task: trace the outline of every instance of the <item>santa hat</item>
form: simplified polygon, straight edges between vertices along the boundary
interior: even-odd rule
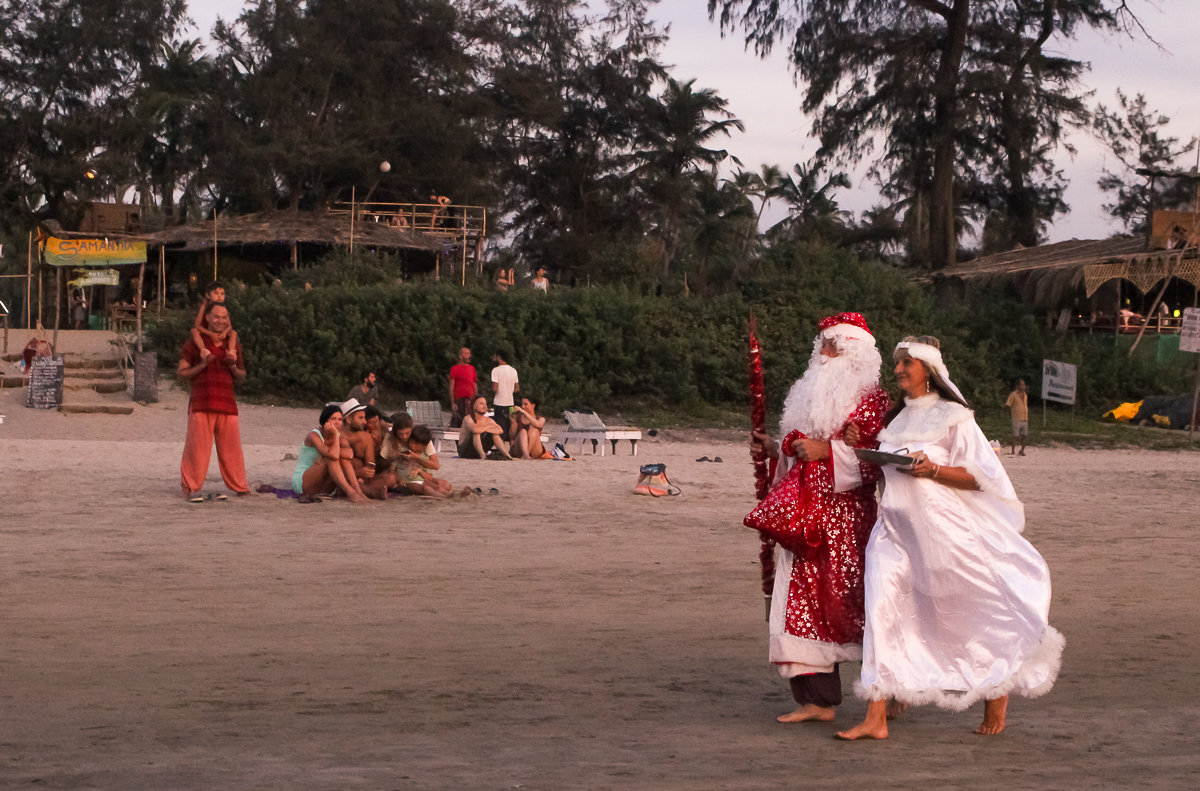
[[[860,341],[875,345],[875,339],[862,315],[854,312],[844,312],[824,318],[818,325],[819,337],[824,338]]]

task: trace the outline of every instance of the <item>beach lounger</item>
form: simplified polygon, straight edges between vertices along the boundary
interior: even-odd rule
[[[456,451],[459,438],[459,429],[450,427],[438,401],[406,401],[406,409],[412,417],[415,425],[424,425],[428,427],[432,435],[434,447],[437,452],[442,452],[442,443],[450,443]]]
[[[637,443],[641,438],[641,431],[631,427],[608,427],[596,413],[591,411],[568,411],[563,413],[568,425],[563,440],[565,448],[573,438],[581,442],[591,440],[594,455],[599,445],[599,455],[604,456],[606,452],[604,442],[611,442],[613,455],[615,456],[618,442],[625,439],[631,442],[632,455],[637,456]]]

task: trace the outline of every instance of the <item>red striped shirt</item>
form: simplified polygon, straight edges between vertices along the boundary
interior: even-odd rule
[[[238,411],[234,391],[234,378],[229,366],[224,362],[226,354],[225,346],[219,346],[210,338],[204,335],[203,339],[206,347],[214,355],[208,365],[191,380],[191,389],[189,403],[189,412],[204,412],[237,415]],[[189,366],[193,366],[200,362],[200,351],[190,337],[183,347],[182,356]],[[244,359],[239,352],[236,366],[240,371],[245,371]]]

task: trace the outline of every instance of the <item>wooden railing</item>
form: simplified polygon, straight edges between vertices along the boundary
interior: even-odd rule
[[[458,257],[463,283],[468,267],[475,268],[477,276],[482,274],[482,253],[487,230],[487,211],[485,207],[442,203],[429,203],[339,202],[330,205],[330,214],[354,213],[356,222],[383,222],[397,227],[453,241],[458,248]]]

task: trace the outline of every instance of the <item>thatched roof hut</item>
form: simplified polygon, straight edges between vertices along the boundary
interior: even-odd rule
[[[217,246],[278,244],[282,243],[336,246],[363,246],[384,249],[404,249],[439,251],[443,249],[443,241],[435,236],[377,221],[372,217],[359,215],[353,222],[351,213],[273,211],[229,217],[220,216],[214,221],[167,228],[144,236],[150,248],[165,247],[175,251],[211,250],[215,240]]]
[[[1073,240],[986,256],[949,267],[933,275],[934,280],[964,282],[1001,279],[1014,282],[1030,302],[1038,308],[1053,309],[1069,303],[1082,286],[1085,297],[1090,298],[1105,284],[1118,280],[1128,281],[1144,294],[1149,294],[1155,286],[1170,278],[1178,278],[1200,289],[1200,257],[1195,246],[1156,250],[1147,249],[1145,238],[1118,238],[1105,240]]]

